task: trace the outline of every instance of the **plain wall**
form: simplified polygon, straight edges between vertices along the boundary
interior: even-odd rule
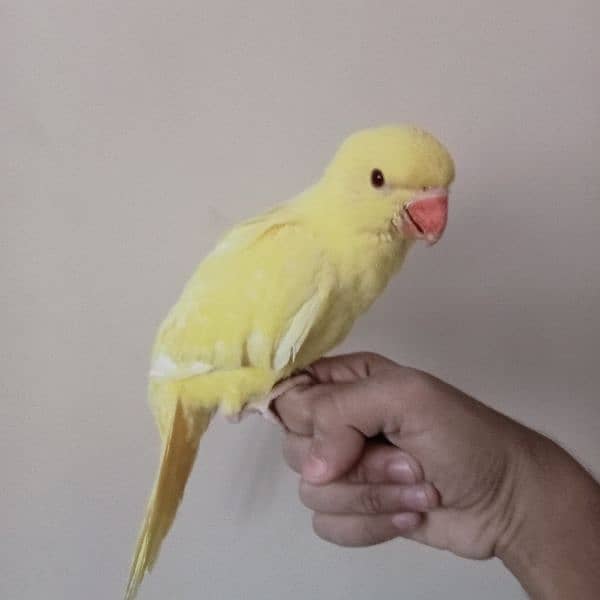
[[[520,420],[553,436],[595,472],[600,474],[600,233],[600,6],[597,1],[416,2],[99,2],[67,0],[60,2],[3,2],[0,11],[1,391],[0,414],[0,597],[8,599],[119,599],[158,456],[159,442],[145,398],[148,356],[155,329],[199,260],[227,226],[288,198],[316,179],[340,140],[350,131],[374,124],[411,121],[430,129],[450,147],[458,166],[447,233],[435,248],[417,247],[383,297],[359,323],[341,350],[369,349],[432,372]],[[524,597],[517,583],[498,561],[470,562],[402,540],[360,551],[341,549],[318,540],[296,495],[296,478],[282,465],[279,431],[255,418],[235,427],[218,421],[206,437],[181,510],[156,568],[142,589],[141,599],[325,598],[499,599]]]

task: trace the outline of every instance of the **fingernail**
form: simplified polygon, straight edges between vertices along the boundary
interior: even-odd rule
[[[395,527],[400,530],[405,532],[410,530],[416,527],[419,523],[421,518],[418,513],[400,513],[392,516],[392,522]]]
[[[416,481],[416,477],[411,467],[407,461],[403,459],[391,461],[387,467],[387,473],[390,480],[394,482],[411,483]]]
[[[411,500],[414,507],[420,509],[426,509],[429,504],[429,499],[426,492],[423,488],[418,488],[416,489],[411,489],[406,491],[407,495],[407,500]]]
[[[325,473],[327,469],[326,462],[322,459],[314,455],[310,455],[304,469],[304,473],[306,477],[312,480],[321,479]]]

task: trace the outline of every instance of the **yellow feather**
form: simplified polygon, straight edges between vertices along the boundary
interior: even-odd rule
[[[125,599],[133,600],[144,573],[154,565],[161,544],[172,523],[194,461],[200,438],[216,408],[228,415],[238,414],[248,402],[256,402],[267,395],[276,382],[319,358],[346,337],[357,317],[369,307],[401,264],[411,244],[394,225],[409,199],[422,187],[447,188],[455,175],[452,160],[445,148],[428,133],[413,127],[384,127],[355,133],[343,143],[321,179],[294,200],[233,228],[199,266],[159,329],[154,347],[150,375],[150,399],[163,443],[163,452],[155,486],[148,505],[132,565]],[[375,167],[385,172],[386,185],[377,190],[371,185],[370,174]]]
[[[170,528],[183,495],[184,489],[196,456],[199,440],[209,424],[211,413],[203,409],[184,409],[180,397],[164,399],[168,408],[162,418],[161,428],[166,434],[163,444],[162,455],[155,485],[150,498],[134,555],[125,596],[126,600],[132,600],[135,596],[145,572],[151,570],[157,558],[161,543]]]

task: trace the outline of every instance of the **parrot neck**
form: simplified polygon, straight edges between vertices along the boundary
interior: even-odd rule
[[[298,219],[307,225],[318,235],[320,240],[327,246],[340,247],[358,246],[363,248],[367,246],[378,252],[404,255],[411,244],[398,233],[392,224],[392,215],[389,208],[384,205],[378,210],[371,203],[355,198],[349,198],[347,194],[323,182],[319,182],[294,199],[288,206]]]
[[[402,264],[411,243],[398,234],[391,224],[390,214],[373,212],[373,206],[344,196],[328,186],[319,183],[307,190],[292,203],[294,211],[300,220],[313,231],[319,242],[327,252],[328,258],[338,265],[338,271],[345,273],[354,281],[347,283],[356,289],[358,279],[363,281],[360,287],[365,288],[371,298],[364,298],[369,304],[383,289],[393,274]]]

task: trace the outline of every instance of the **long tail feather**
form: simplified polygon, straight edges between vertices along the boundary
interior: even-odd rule
[[[162,456],[155,484],[147,506],[146,512],[131,567],[129,579],[125,594],[125,600],[133,600],[145,573],[151,569],[157,558],[162,541],[170,529],[183,495],[185,486],[194,462],[200,438],[208,426],[212,413],[198,408],[188,409],[183,407],[181,399],[177,399],[172,410],[171,425],[164,443]]]

